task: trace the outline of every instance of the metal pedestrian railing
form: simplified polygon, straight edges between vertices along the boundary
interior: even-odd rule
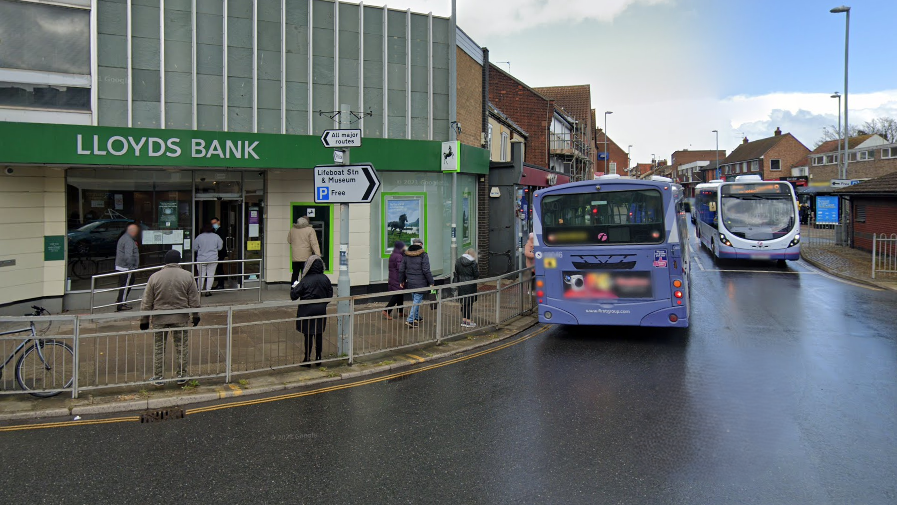
[[[840,245],[836,239],[839,225],[832,223],[817,223],[814,219],[810,218],[807,224],[801,226],[801,242],[814,246],[821,246]]]
[[[253,290],[257,291],[257,301],[261,303],[261,277],[262,259],[244,259],[242,260],[225,260],[210,262],[184,262],[179,264],[183,267],[189,266],[194,275],[195,280],[201,292],[206,290],[205,279],[212,279],[221,282],[236,279],[236,287],[216,289],[217,292],[249,291]],[[105,308],[114,308],[132,302],[140,302],[142,298],[132,298],[119,301],[119,294],[124,290],[127,298],[132,290],[140,291],[146,286],[146,280],[151,274],[164,268],[165,264],[125,271],[118,271],[91,276],[90,299],[90,313],[94,314],[97,310]],[[214,271],[218,265],[224,266],[231,265],[239,266],[239,273],[235,273],[204,275],[203,269],[208,268]],[[133,276],[133,280],[128,280],[123,284],[118,280],[124,275]],[[102,282],[114,279],[118,284]],[[98,302],[98,298],[104,299]]]
[[[533,311],[534,301],[530,290],[532,273],[525,269],[490,278],[418,289],[328,299],[326,315],[297,317],[297,306],[321,303],[326,300],[282,301],[192,309],[143,312],[138,311],[40,317],[0,317],[0,331],[34,322],[37,327],[49,328],[40,338],[65,343],[73,351],[54,358],[55,366],[63,368],[59,379],[51,383],[36,381],[25,390],[18,386],[11,373],[1,378],[4,394],[65,391],[76,397],[83,391],[106,388],[146,388],[160,376],[164,381],[209,379],[231,382],[235,376],[296,367],[308,364],[352,363],[357,358],[462,336],[486,328],[496,327],[515,317]],[[201,318],[199,326],[139,329],[140,319],[145,316],[181,315],[186,322],[194,312]],[[426,295],[419,308],[421,321],[410,325],[406,322],[412,302],[393,308],[392,315],[385,312],[386,299],[393,294],[412,295],[417,293]],[[11,353],[25,336],[0,336],[0,352]],[[475,286],[475,293],[460,295],[457,288]],[[320,335],[320,347],[315,335],[309,340],[300,330]],[[306,341],[315,348],[306,359]],[[343,312],[338,310],[341,301],[348,302]]]
[[[889,235],[884,233],[878,234],[873,233],[872,242],[872,256],[871,277],[875,279],[877,273],[882,274],[897,274],[897,232]]]

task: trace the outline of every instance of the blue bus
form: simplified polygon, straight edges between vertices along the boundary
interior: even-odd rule
[[[609,174],[592,180],[566,184],[538,190],[533,199],[534,214],[536,297],[540,322],[569,325],[616,325],[684,328],[688,326],[690,310],[688,232],[681,187],[666,178],[656,177],[652,180],[636,180]]]
[[[695,203],[693,211],[696,217],[696,233],[703,246],[708,248],[715,257],[732,259],[777,260],[780,266],[785,266],[787,260],[796,260],[800,258],[800,229],[799,210],[793,187],[790,183],[779,181],[763,181],[757,176],[739,176],[732,182],[714,181],[697,185],[695,189]]]

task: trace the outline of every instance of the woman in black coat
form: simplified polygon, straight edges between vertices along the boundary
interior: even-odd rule
[[[312,344],[315,344],[315,361],[320,361],[322,354],[323,333],[326,328],[326,317],[309,318],[313,316],[325,316],[329,299],[333,297],[333,290],[331,282],[324,273],[323,261],[319,256],[313,255],[306,262],[301,280],[293,284],[290,294],[292,300],[305,300],[324,299],[322,303],[303,304],[299,305],[297,311],[297,318],[308,318],[310,319],[297,319],[296,326],[297,330],[305,335],[304,362],[309,362]]]
[[[454,282],[462,282],[471,281],[479,278],[479,273],[476,258],[477,252],[473,249],[468,249],[456,262],[455,267]],[[458,287],[458,295],[463,298],[460,299],[462,320],[461,326],[470,328],[476,326],[471,317],[473,303],[476,301],[477,286],[476,282]]]
[[[399,270],[404,258],[405,243],[401,241],[394,242],[394,248],[389,258],[388,267],[389,272],[388,283],[388,291],[397,291],[402,290],[402,283]],[[395,307],[401,317],[404,317],[403,298],[404,294],[393,294],[390,298],[385,310],[382,312],[385,319],[391,320],[392,307]]]

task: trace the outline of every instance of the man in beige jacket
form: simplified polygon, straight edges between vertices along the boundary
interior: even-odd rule
[[[164,257],[165,267],[150,276],[147,282],[141,304],[141,311],[188,309],[200,307],[199,292],[192,274],[180,267],[181,255],[177,250],[169,250]],[[198,313],[184,313],[143,316],[140,322],[140,329],[144,331],[148,330],[152,318],[152,326],[155,330],[154,341],[154,375],[150,380],[156,386],[164,386],[164,359],[167,336],[171,333],[175,349],[175,364],[178,385],[186,384],[188,375],[189,351],[187,324],[191,316],[194,328],[199,324],[200,318]]]
[[[292,271],[291,284],[295,284],[304,268],[306,262],[311,255],[321,256],[321,252],[315,231],[310,225],[307,217],[300,217],[294,226],[289,230],[288,237],[288,243],[291,248]]]

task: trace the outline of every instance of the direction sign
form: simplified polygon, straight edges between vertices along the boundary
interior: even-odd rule
[[[324,146],[325,147],[360,147],[362,144],[362,133],[360,129],[336,129],[334,130],[325,130],[320,138]]]
[[[374,197],[381,184],[378,176],[372,165],[365,164],[363,165],[348,165],[316,166],[314,175],[315,181],[315,203],[370,203]]]

